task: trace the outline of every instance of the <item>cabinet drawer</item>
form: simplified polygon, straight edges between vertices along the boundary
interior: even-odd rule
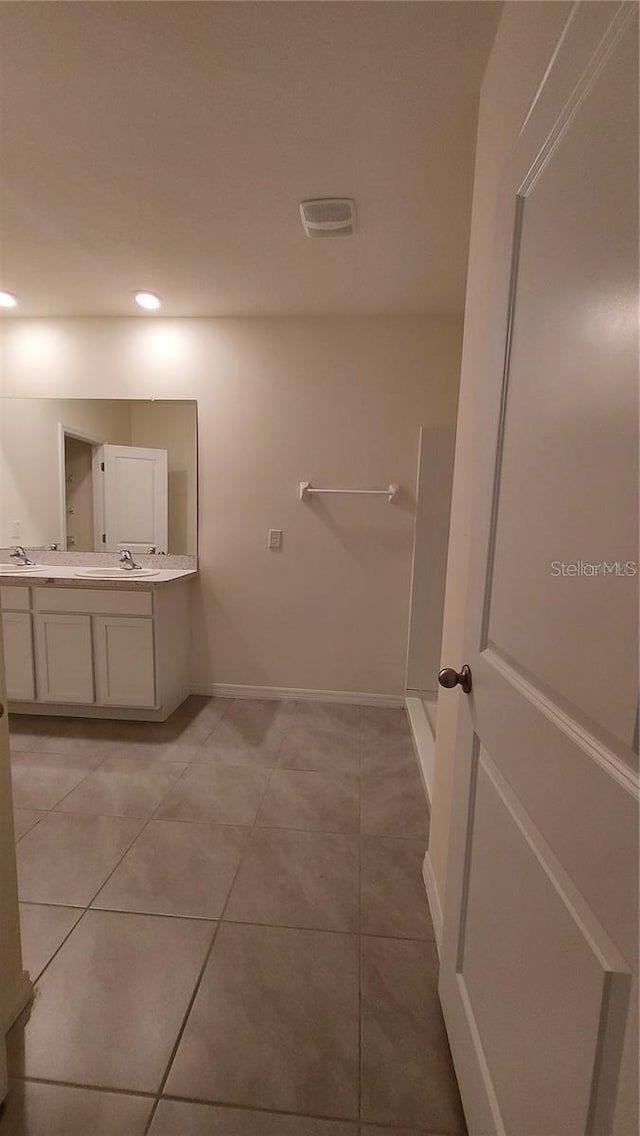
[[[29,587],[6,585],[0,588],[0,606],[5,610],[24,611],[29,610],[30,602],[29,591]]]
[[[152,615],[152,596],[150,592],[141,592],[129,590],[89,589],[82,589],[47,587],[35,587],[34,592],[34,607],[38,611],[125,615]]]

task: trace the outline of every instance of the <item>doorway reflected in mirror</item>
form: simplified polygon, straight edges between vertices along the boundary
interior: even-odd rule
[[[117,552],[126,547],[139,554],[197,555],[197,404],[193,401],[172,400],[26,399],[3,399],[0,423],[0,544],[4,548],[21,543],[25,548],[77,552]]]

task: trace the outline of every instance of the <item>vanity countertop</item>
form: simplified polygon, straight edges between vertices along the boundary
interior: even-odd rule
[[[41,565],[39,571],[9,573],[4,571],[0,575],[0,586],[41,586],[54,585],[60,587],[141,591],[154,589],[167,584],[196,578],[197,570],[157,569],[157,574],[136,579],[136,571],[122,571],[122,578],[81,576],[77,574],[79,569],[77,565]]]

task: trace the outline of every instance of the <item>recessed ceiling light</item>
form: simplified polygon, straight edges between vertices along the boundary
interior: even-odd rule
[[[157,309],[161,306],[161,302],[158,296],[152,293],[144,291],[140,291],[135,294],[135,300],[139,306],[147,310],[153,310]]]
[[[8,292],[4,291],[0,291],[0,307],[7,308],[13,308],[17,305],[17,301],[16,297],[12,294]]]

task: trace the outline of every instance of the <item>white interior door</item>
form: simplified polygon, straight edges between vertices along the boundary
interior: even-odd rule
[[[464,701],[459,729],[439,988],[471,1136],[633,1136],[637,1135],[638,817],[637,742],[638,682],[638,438],[637,11],[634,5],[583,4],[574,10],[539,98],[511,156],[496,206],[501,229],[487,282],[493,298],[486,368],[479,377],[477,495],[464,659],[473,672],[471,693],[449,692]]]
[[[128,547],[132,552],[147,553],[152,546],[159,552],[168,552],[168,458],[166,450],[112,445],[105,445],[97,452],[96,459],[100,468],[99,477],[94,479],[102,489],[102,529],[97,547],[109,551],[118,551]]]

